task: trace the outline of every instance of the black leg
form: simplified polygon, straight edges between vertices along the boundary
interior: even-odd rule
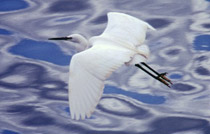
[[[157,79],[157,77],[145,69],[139,64],[135,64],[135,66],[141,69],[148,74],[155,79]]]
[[[141,64],[145,66],[152,71],[159,76],[160,74],[156,71],[153,69],[148,65],[144,62],[141,62]]]
[[[154,75],[145,69],[139,64],[135,64],[135,66],[139,68],[148,74],[155,79],[159,81],[169,87],[171,86],[164,80],[166,79],[162,77],[164,76],[160,74],[150,67],[145,63],[142,65],[146,65],[145,66],[156,74],[158,75],[156,76]]]
[[[171,84],[172,84],[171,80],[166,77],[166,73],[167,75],[166,71],[165,73],[159,73],[152,68],[144,62],[141,62],[141,64],[145,66],[156,74],[159,75],[157,76],[162,78]]]

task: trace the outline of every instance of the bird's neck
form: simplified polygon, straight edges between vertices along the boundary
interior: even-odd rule
[[[73,34],[69,36],[73,37],[72,38],[70,41],[75,43],[71,43],[71,46],[75,47],[76,51],[79,52],[83,51],[89,47],[89,41],[83,36],[79,34]]]
[[[79,49],[76,51],[82,51],[88,48],[89,46],[89,42],[84,36],[80,35],[79,40],[78,42],[80,47],[76,48]]]
[[[89,46],[89,41],[83,36],[81,36],[80,44],[85,47],[86,50]]]

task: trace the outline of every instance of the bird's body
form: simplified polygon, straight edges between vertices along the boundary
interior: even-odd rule
[[[92,47],[73,56],[71,62],[70,66],[69,91],[69,99],[70,105],[71,117],[77,119],[88,117],[92,114],[102,95],[104,87],[104,82],[111,74],[114,71],[124,64],[129,65],[134,64],[145,61],[149,55],[149,50],[148,46],[143,44],[146,34],[147,27],[153,29],[149,24],[131,16],[120,13],[108,13],[108,22],[107,26],[105,30],[101,35],[90,38],[88,45]]]
[[[101,35],[93,37],[88,41],[82,36],[77,34],[75,34],[65,37],[61,37],[71,41],[80,43],[82,47],[78,47],[78,51],[82,51],[72,57],[69,70],[70,70],[69,77],[69,102],[71,117],[73,119],[84,119],[91,116],[103,93],[104,86],[104,82],[111,74],[114,71],[124,64],[129,65],[133,65],[146,61],[149,55],[149,49],[147,45],[143,44],[146,36],[146,32],[148,28],[154,30],[152,26],[145,22],[136,18],[126,14],[112,12],[108,14],[108,22],[107,26],[105,30]],[[60,38],[50,38],[54,41]]]

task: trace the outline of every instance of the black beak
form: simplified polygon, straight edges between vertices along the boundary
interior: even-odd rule
[[[69,40],[73,38],[71,37],[58,37],[54,38],[50,38],[47,40]]]

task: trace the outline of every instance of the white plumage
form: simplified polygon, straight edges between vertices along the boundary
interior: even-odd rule
[[[147,45],[143,44],[146,36],[146,32],[148,28],[154,30],[155,30],[152,26],[145,22],[129,15],[121,13],[111,12],[108,15],[108,21],[107,26],[103,33],[99,36],[92,37],[88,42],[83,36],[77,34],[71,35],[66,37],[66,40],[71,40],[75,39],[79,43],[87,48],[86,50],[76,54],[72,57],[70,65],[69,84],[69,104],[70,108],[71,118],[76,120],[83,119],[90,117],[92,113],[97,105],[103,93],[104,86],[104,82],[111,74],[114,71],[124,64],[129,65],[133,65],[140,62],[144,61],[148,58],[149,54],[149,49]],[[50,38],[53,39],[58,39],[56,38]]]
[[[104,80],[108,77],[109,77],[111,73],[121,66],[126,62],[130,60],[130,56],[132,56],[132,52],[126,50],[126,49],[114,46],[108,45],[104,44],[106,45],[96,45],[89,49],[79,53],[73,56],[71,62],[70,67],[69,90],[69,96],[71,116],[74,120],[74,118],[79,119],[81,115],[82,120],[83,118],[84,120],[85,116],[90,117],[91,113],[93,112],[101,97],[103,92],[104,84]]]

